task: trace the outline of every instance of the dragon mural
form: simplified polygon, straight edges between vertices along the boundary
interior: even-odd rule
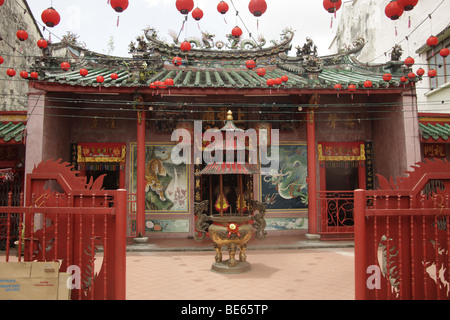
[[[270,171],[269,174],[263,176],[263,180],[266,185],[272,187],[266,189],[276,191],[273,193],[265,193],[264,197],[267,204],[272,205],[278,201],[287,203],[286,202],[293,199],[299,199],[303,205],[307,205],[307,185],[306,181],[307,173],[307,162],[304,147],[300,146],[280,146],[279,153],[279,169]]]

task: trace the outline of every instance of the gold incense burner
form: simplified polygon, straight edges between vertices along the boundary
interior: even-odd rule
[[[210,199],[194,203],[194,209],[196,217],[196,232],[193,238],[198,241],[203,241],[208,234],[214,244],[214,248],[216,252],[215,262],[212,266],[213,271],[228,273],[239,273],[248,271],[252,268],[247,261],[246,254],[247,245],[254,233],[256,238],[263,239],[267,236],[265,229],[266,223],[264,218],[267,205],[253,199],[253,175],[260,173],[258,167],[250,163],[248,153],[243,161],[237,161],[237,153],[246,151],[246,145],[224,140],[224,144],[215,150],[229,153],[230,149],[235,152],[235,162],[217,163],[209,163],[201,170],[196,171],[196,179],[200,179],[196,185],[204,185],[209,193],[195,199],[208,197]],[[220,130],[225,133],[232,131],[243,131],[234,125],[232,115],[229,110],[226,125]],[[229,259],[224,261],[223,252],[224,247],[228,249]],[[236,260],[236,254],[239,249],[239,258]]]

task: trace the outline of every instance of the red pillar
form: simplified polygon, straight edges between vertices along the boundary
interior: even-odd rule
[[[137,203],[136,230],[138,236],[145,236],[145,111],[138,111],[137,132],[137,166],[136,179],[137,183],[136,196]]]
[[[365,206],[365,190],[361,189],[357,189],[354,193],[354,236],[355,268],[355,300],[366,300],[366,281],[367,277],[366,270],[366,245],[365,241],[366,235]]]
[[[317,214],[316,189],[316,161],[315,132],[314,111],[310,109],[307,114],[307,151],[308,173],[308,234],[317,234]]]
[[[115,291],[114,300],[126,300],[126,234],[127,200],[127,191],[124,189],[119,189],[116,194],[117,198],[117,204],[115,227],[115,235],[116,239],[115,250],[115,282]]]

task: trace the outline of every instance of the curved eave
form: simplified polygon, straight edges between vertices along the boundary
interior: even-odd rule
[[[266,67],[266,74],[262,77],[258,75],[255,70],[249,70],[245,68],[197,68],[186,66],[175,67],[171,66],[165,66],[146,73],[146,81],[139,80],[143,73],[126,69],[100,68],[87,68],[89,74],[85,77],[81,77],[78,70],[64,72],[60,71],[56,72],[42,70],[38,80],[30,80],[31,86],[49,91],[93,91],[108,88],[112,92],[128,92],[138,89],[142,92],[154,93],[155,91],[164,92],[159,89],[151,89],[150,84],[157,81],[164,81],[169,78],[174,79],[174,85],[164,91],[183,95],[204,94],[215,95],[220,94],[265,95],[286,94],[291,95],[312,92],[317,93],[319,89],[321,94],[336,94],[335,84],[341,84],[342,88],[339,92],[346,93],[349,84],[355,84],[358,90],[352,94],[365,93],[369,90],[375,94],[384,93],[398,93],[410,88],[421,78],[417,77],[410,80],[405,84],[400,83],[400,75],[393,75],[391,82],[386,82],[382,79],[383,74],[379,72],[373,72],[369,69],[361,69],[351,70],[343,68],[324,68],[321,72],[306,74],[284,70],[275,66]],[[268,79],[280,78],[285,75],[290,79],[284,83],[270,87],[266,83]],[[365,88],[363,84],[367,80],[372,81],[372,88]],[[112,80],[110,75],[114,72],[118,74],[118,80]],[[96,76],[103,76],[104,82],[98,84]]]

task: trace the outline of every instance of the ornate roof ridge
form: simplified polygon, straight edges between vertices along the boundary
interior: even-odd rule
[[[260,38],[259,44],[253,39],[237,39],[229,36],[230,45],[228,49],[224,49],[225,45],[222,41],[218,41],[214,44],[212,38],[213,36],[204,32],[203,41],[192,39],[185,39],[194,46],[189,52],[182,52],[179,46],[178,39],[174,37],[174,44],[169,44],[159,39],[156,30],[152,28],[146,28],[144,31],[145,38],[149,42],[145,43],[144,37],[137,37],[138,45],[141,49],[135,47],[134,43],[130,43],[130,53],[134,53],[145,50],[151,51],[166,56],[172,57],[177,56],[181,56],[189,58],[206,59],[214,58],[215,59],[246,59],[262,57],[273,56],[290,50],[292,41],[294,36],[294,31],[289,28],[285,28],[281,34],[280,42],[275,41],[271,41],[273,45],[266,48],[263,47],[266,42],[264,38]],[[220,42],[224,46],[218,46]],[[246,49],[249,47],[253,47],[253,49]],[[212,49],[216,47],[219,49]]]

